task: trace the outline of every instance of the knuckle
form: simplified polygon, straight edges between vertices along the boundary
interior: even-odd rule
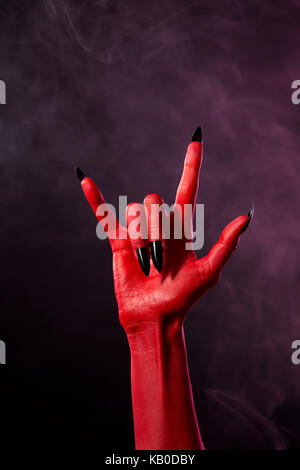
[[[144,199],[144,204],[162,203],[162,197],[160,195],[153,193],[152,194],[148,194]]]

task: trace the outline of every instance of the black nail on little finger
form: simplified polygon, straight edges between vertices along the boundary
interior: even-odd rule
[[[80,182],[86,177],[80,168],[78,168],[75,164],[75,171],[78,178]]]

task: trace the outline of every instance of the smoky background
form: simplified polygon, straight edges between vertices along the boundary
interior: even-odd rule
[[[73,169],[75,163],[96,181],[108,202],[118,205],[118,195],[127,195],[129,201],[142,201],[146,194],[159,192],[168,204],[173,203],[187,145],[196,126],[201,125],[204,138],[204,155],[197,202],[205,204],[205,244],[198,256],[203,256],[217,239],[225,224],[255,204],[255,217],[226,268],[219,284],[199,301],[186,320],[185,327],[190,370],[200,428],[207,449],[279,449],[300,447],[300,367],[291,365],[291,341],[300,338],[299,289],[299,166],[299,108],[291,103],[291,82],[299,77],[299,4],[295,1],[219,1],[191,0],[141,1],[2,0],[0,10],[0,79],[6,82],[7,104],[0,107],[1,255],[2,306],[0,316],[0,338],[7,344],[7,364],[0,369],[3,441],[26,444],[129,449],[134,447],[130,397],[129,352],[126,338],[118,322],[117,305],[114,297],[109,244],[96,238],[96,221],[84,198]]]

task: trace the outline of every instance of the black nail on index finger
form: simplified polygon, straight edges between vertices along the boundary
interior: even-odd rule
[[[80,168],[78,168],[75,164],[75,168],[74,166],[76,174],[80,182],[86,177]]]
[[[248,217],[248,221],[242,230],[241,233],[244,233],[248,227],[252,219],[254,212],[254,205],[252,202],[252,205],[247,215]]]
[[[163,265],[163,246],[161,241],[159,240],[160,241],[155,241],[151,242],[150,247],[151,245],[151,254],[153,262],[154,265],[158,272],[161,273]]]
[[[148,252],[148,250],[144,247],[140,248],[139,248],[136,250],[138,258],[139,263],[143,271],[146,276],[149,276],[150,268],[150,260]]]
[[[198,126],[194,132],[193,137],[192,135],[192,140],[191,140],[192,142],[196,141],[200,143],[202,143],[202,131],[200,126]]]

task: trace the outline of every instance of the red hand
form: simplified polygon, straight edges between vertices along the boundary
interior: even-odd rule
[[[129,331],[132,327],[139,328],[139,323],[144,323],[148,320],[159,320],[163,317],[176,314],[180,316],[185,315],[190,308],[210,287],[216,283],[227,260],[237,246],[241,232],[249,220],[247,216],[240,216],[231,222],[223,231],[219,240],[205,257],[198,259],[193,251],[185,250],[186,239],[177,240],[173,239],[163,241],[164,247],[164,264],[162,274],[157,271],[151,261],[150,276],[146,277],[137,260],[136,247],[145,246],[149,249],[149,241],[152,241],[150,232],[148,241],[140,239],[136,240],[124,239],[110,239],[113,253],[113,263],[115,291],[119,307],[120,320],[125,330]],[[183,173],[179,186],[176,198],[176,203],[182,206],[195,203],[202,155],[202,145],[198,142],[192,142],[188,147]],[[101,193],[91,178],[84,178],[81,183],[84,192],[95,213],[99,205],[105,203]],[[146,196],[144,203],[147,208],[153,203],[164,203],[160,196],[154,194]],[[116,222],[119,230],[126,232],[126,228],[122,227]],[[150,219],[147,225],[151,225]],[[103,218],[98,218],[99,222]]]
[[[182,328],[184,317],[193,304],[211,287],[216,283],[226,262],[237,246],[241,233],[249,223],[250,217],[240,216],[227,225],[216,244],[204,258],[198,259],[193,251],[185,249],[186,239],[161,239],[161,227],[156,226],[151,210],[151,205],[164,203],[159,195],[152,194],[145,197],[144,204],[147,211],[148,240],[130,238],[130,232],[116,221],[118,237],[114,239],[112,233],[108,233],[113,253],[113,266],[115,291],[119,309],[120,321],[128,336],[132,357],[132,382],[136,445],[140,449],[188,449],[203,448],[196,422],[185,354],[184,338]],[[182,177],[177,191],[176,204],[183,209],[185,204],[195,204],[202,157],[202,144],[196,141],[189,144],[187,151]],[[136,250],[144,245],[150,254],[149,243],[160,238],[163,244],[164,261],[162,270],[160,274],[151,261],[149,277],[145,275],[139,264]],[[95,213],[99,205],[105,203],[101,193],[91,178],[84,177],[81,184],[86,197]],[[133,219],[127,213],[127,226]],[[172,401],[172,394],[177,395],[176,403]],[[164,397],[164,388],[169,390]],[[104,218],[97,216],[101,223]]]

